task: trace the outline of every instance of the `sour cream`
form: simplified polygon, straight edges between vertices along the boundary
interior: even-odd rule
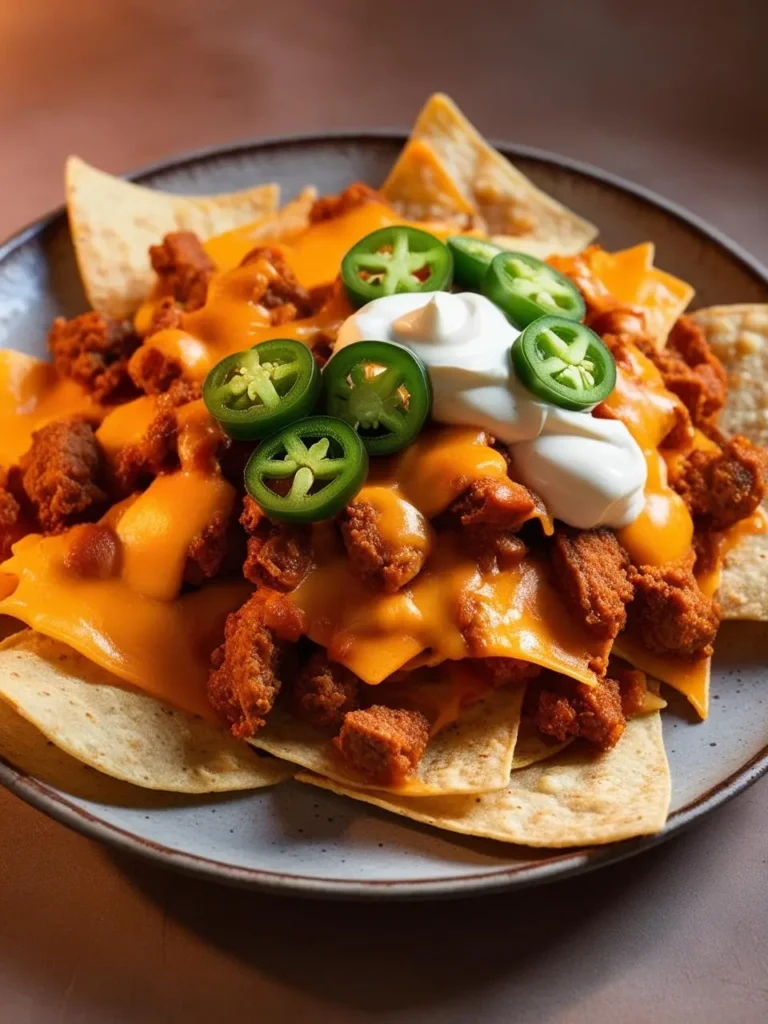
[[[519,479],[540,495],[553,516],[579,529],[628,526],[643,511],[647,461],[623,422],[595,418],[587,413],[569,411],[538,399],[521,384],[512,367],[509,351],[520,334],[492,302],[479,294],[437,292],[430,294],[403,293],[374,300],[349,317],[340,328],[334,351],[359,340],[391,341],[407,347],[426,364],[433,387],[432,418],[441,423],[481,427],[509,446]]]

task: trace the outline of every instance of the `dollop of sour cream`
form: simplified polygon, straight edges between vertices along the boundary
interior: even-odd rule
[[[587,529],[603,526],[619,528],[629,525],[643,511],[646,462],[641,450],[621,421],[599,419],[584,412],[572,412],[538,399],[522,385],[513,370],[509,352],[520,334],[490,300],[476,293],[402,293],[372,301],[347,319],[339,331],[334,351],[359,340],[392,341],[409,349],[424,362],[430,375],[433,391],[432,418],[438,422],[483,428],[510,448],[518,477],[541,497],[552,515],[576,528]]]

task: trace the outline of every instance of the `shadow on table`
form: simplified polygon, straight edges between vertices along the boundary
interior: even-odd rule
[[[296,990],[351,1010],[392,1010],[433,1006],[491,988],[503,979],[506,994],[525,986],[526,993],[540,992],[542,1011],[564,1001],[573,1007],[627,962],[635,962],[660,941],[675,919],[664,911],[674,901],[679,915],[681,878],[691,895],[712,880],[701,858],[694,859],[692,846],[701,840],[701,827],[638,857],[591,874],[543,887],[459,901],[404,903],[351,903],[310,901],[248,893],[189,878],[177,878],[171,886],[166,871],[111,853],[130,881],[174,919],[226,952]],[[570,966],[568,992],[559,989],[557,977]],[[716,827],[723,811],[702,828]]]

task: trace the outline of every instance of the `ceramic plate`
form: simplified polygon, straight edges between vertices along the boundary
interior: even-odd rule
[[[530,884],[588,870],[638,852],[670,836],[746,787],[768,769],[768,692],[762,680],[768,648],[768,629],[761,624],[727,623],[720,632],[713,676],[712,714],[706,723],[696,724],[681,700],[673,700],[663,719],[673,780],[672,814],[661,835],[583,851],[541,853],[432,830],[297,783],[251,794],[194,799],[145,793],[84,771],[66,789],[22,773],[0,760],[0,780],[23,799],[81,832],[174,867],[229,883],[293,893],[355,897],[409,897],[457,895]],[[653,239],[659,266],[696,284],[696,304],[768,301],[768,272],[729,241],[676,206],[605,174],[538,151],[501,145],[502,149],[540,186],[601,227],[601,242],[610,249]],[[286,200],[310,181],[322,192],[333,192],[357,178],[373,184],[383,181],[404,139],[392,134],[350,134],[271,140],[193,155],[139,174],[136,179],[179,193],[230,191],[261,181],[279,180]],[[59,211],[11,239],[0,251],[0,345],[43,355],[47,330],[55,314],[73,315],[87,308],[78,279],[65,216]]]

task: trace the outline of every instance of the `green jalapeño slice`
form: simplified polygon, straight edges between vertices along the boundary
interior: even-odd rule
[[[375,231],[363,238],[346,253],[341,263],[341,275],[350,301],[354,307],[358,308],[375,299],[403,292],[428,292],[449,289],[452,280],[453,263],[450,251],[438,238],[422,230],[405,226],[391,226]]]
[[[341,348],[326,365],[323,372],[324,407],[329,414],[343,420],[356,430],[370,455],[388,455],[400,450],[413,441],[424,425],[431,409],[431,386],[427,370],[423,363],[407,349],[394,343],[379,341],[360,341]]]
[[[462,236],[452,236],[447,239],[447,245],[452,254],[454,263],[454,275],[456,283],[466,288],[479,290],[483,279],[494,257],[503,251],[499,246],[485,239]]]
[[[616,367],[611,353],[595,333],[582,324],[558,317],[543,317],[526,327],[511,349],[511,357],[516,373],[525,386],[541,399],[569,410],[586,410],[606,399],[613,390],[616,382]]]
[[[320,371],[310,349],[294,339],[277,339],[264,342],[248,350],[228,356],[213,367],[206,378],[203,388],[203,397],[208,409],[229,436],[242,440],[259,439],[311,412],[318,397],[321,385]]]
[[[503,252],[493,258],[480,285],[482,293],[499,307],[514,326],[522,329],[540,317],[547,315],[556,315],[574,321],[582,320],[585,313],[584,301],[577,287],[566,277],[536,258],[523,253]]]
[[[315,416],[290,425],[263,441],[251,456],[245,470],[245,485],[248,492],[270,518],[289,522],[306,523],[332,518],[357,494],[367,477],[368,457],[362,442],[353,428],[343,421],[324,416]]]

